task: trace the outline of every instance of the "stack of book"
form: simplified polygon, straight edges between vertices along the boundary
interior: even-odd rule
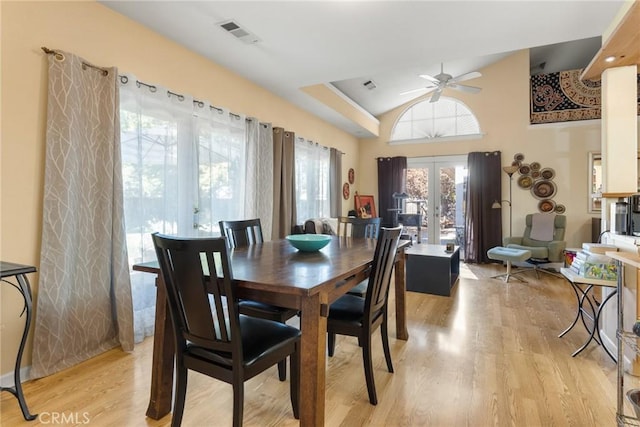
[[[577,252],[570,267],[573,272],[583,277],[588,278],[607,280],[617,280],[617,268],[615,262],[609,257],[604,254],[608,251],[617,251],[617,247],[609,245],[590,243],[583,243],[582,250]]]

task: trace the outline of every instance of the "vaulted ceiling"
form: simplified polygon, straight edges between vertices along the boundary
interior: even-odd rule
[[[564,59],[582,50],[575,45],[568,49],[564,43],[601,36],[622,5],[623,0],[583,1],[558,0],[538,1],[472,1],[99,1],[107,6],[231,70],[359,138],[376,134],[366,122],[376,123],[376,116],[409,101],[422,93],[399,94],[426,85],[420,74],[437,75],[443,62],[445,72],[454,76],[480,69],[518,50],[534,47],[532,68],[544,62],[551,68],[553,54]],[[219,25],[230,21],[241,28],[229,32]],[[551,49],[549,45],[565,46],[564,54]],[[374,81],[375,90],[363,86],[366,81]],[[475,86],[482,86],[480,78],[468,82]],[[600,39],[593,39],[589,49],[598,44]]]

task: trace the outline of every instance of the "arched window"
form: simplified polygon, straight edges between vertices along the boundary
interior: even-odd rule
[[[462,102],[453,98],[441,97],[438,102],[432,103],[426,100],[417,103],[408,108],[399,118],[392,131],[390,143],[417,142],[421,140],[429,143],[435,139],[455,139],[481,136],[480,126],[477,119],[471,110]]]

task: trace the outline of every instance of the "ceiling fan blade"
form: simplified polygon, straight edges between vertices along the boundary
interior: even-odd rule
[[[399,93],[399,95],[405,95],[420,92],[428,93],[436,89],[436,87],[422,87],[424,88],[415,89]]]
[[[435,91],[431,98],[429,102],[432,103],[434,103],[438,101],[443,90],[439,89]]]
[[[473,79],[483,76],[480,72],[475,71],[464,74],[460,75],[451,79],[450,81],[451,83],[455,83]]]
[[[440,82],[441,81],[436,78],[429,75],[420,75],[418,76],[429,81],[437,85],[440,83]]]
[[[470,93],[479,93],[481,90],[481,88],[472,86],[464,85],[453,83],[454,84],[449,84],[448,87],[457,90]]]

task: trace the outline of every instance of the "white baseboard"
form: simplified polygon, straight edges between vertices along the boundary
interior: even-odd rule
[[[603,345],[606,345],[606,348],[609,349],[614,356],[617,357],[617,340],[611,340],[609,336],[605,333],[604,329],[600,329],[600,336],[603,342]],[[628,358],[625,353],[624,358],[624,371],[629,372],[632,367],[633,360]]]
[[[11,371],[0,376],[0,385],[3,387],[10,387],[14,386],[14,373],[15,372]],[[20,374],[21,382],[24,383],[30,379],[30,372],[31,366],[30,366],[20,368]]]

